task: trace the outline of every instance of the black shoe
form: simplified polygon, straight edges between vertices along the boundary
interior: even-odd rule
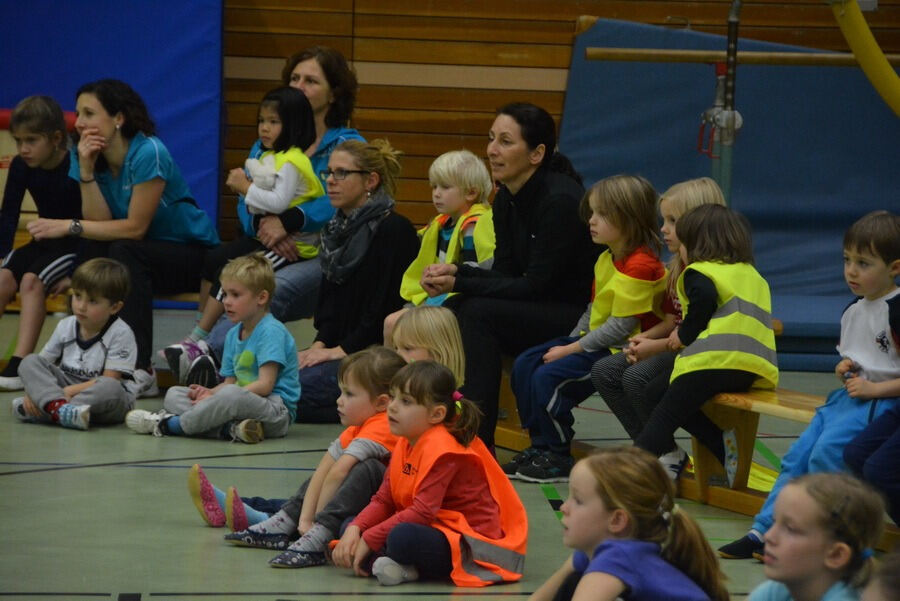
[[[731,559],[750,559],[756,554],[762,554],[765,544],[749,534],[748,534],[737,540],[723,546],[718,549],[719,554],[722,558]]]
[[[200,355],[193,360],[187,373],[185,380],[185,385],[198,384],[207,388],[213,388],[218,385],[220,381],[217,367],[214,358],[210,355]]]
[[[277,556],[269,560],[269,564],[273,567],[278,568],[299,568],[319,566],[328,563],[324,552],[303,552],[287,550]]]
[[[273,550],[283,550],[288,548],[292,541],[292,537],[287,534],[281,533],[260,533],[249,530],[234,532],[225,535],[224,539],[230,543],[239,546],[268,549]]]
[[[510,461],[500,466],[510,479],[517,478],[517,473],[519,469],[529,464],[540,454],[541,450],[534,447],[529,447],[514,455]]]
[[[570,472],[574,464],[574,458],[568,455],[562,455],[549,451],[542,451],[530,464],[520,467],[516,475],[518,479],[530,482],[543,483],[568,482]]]

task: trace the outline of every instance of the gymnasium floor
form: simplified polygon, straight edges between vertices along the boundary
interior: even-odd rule
[[[523,600],[567,558],[554,508],[568,494],[565,483],[546,487],[516,482],[516,487],[528,511],[530,536],[525,576],[519,583],[482,589],[458,589],[447,584],[415,583],[389,588],[332,567],[280,571],[267,566],[271,551],[231,547],[221,539],[226,530],[208,528],[199,517],[187,494],[186,475],[193,462],[202,464],[212,482],[223,488],[234,484],[242,495],[287,496],[313,471],[329,442],[340,432],[340,426],[293,425],[287,437],[252,445],[186,438],[160,438],[134,434],[122,426],[92,428],[89,433],[17,422],[8,411],[10,400],[22,393],[0,393],[0,534],[0,600],[112,599],[126,601],[157,599],[268,600],[337,599],[364,596],[384,601],[413,598],[481,600],[500,596]],[[600,447],[625,443],[624,432],[597,396],[578,409],[576,429],[581,437]],[[699,521],[714,548],[743,534],[751,522],[748,517],[682,500],[681,506]],[[768,450],[780,457],[802,428],[799,424],[763,417],[759,426],[764,449],[757,460],[763,463]],[[743,599],[763,577],[761,565],[754,561],[723,561],[733,599]],[[192,312],[156,311],[155,339],[163,343],[176,340],[190,326]],[[783,386],[822,394],[834,386],[831,374],[783,374]],[[8,356],[18,319],[15,313],[0,317],[0,350]],[[290,324],[300,347],[311,342],[311,323]],[[162,398],[138,400],[139,408],[154,410],[161,407]],[[44,326],[40,345],[47,339],[58,319],[50,318]],[[680,438],[686,450],[690,441]]]

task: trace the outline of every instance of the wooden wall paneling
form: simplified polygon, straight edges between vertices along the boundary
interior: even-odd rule
[[[340,13],[287,10],[262,10],[246,8],[234,8],[226,7],[224,13],[224,28],[230,32],[245,32],[269,34],[274,33],[282,33],[321,36],[336,36],[349,37],[353,35],[353,23],[347,14]]]
[[[378,14],[362,14],[356,13],[353,25],[354,35],[363,38],[385,38],[417,40],[476,41],[500,43],[516,43],[525,40],[539,44],[570,45],[573,34],[573,30],[569,21],[542,21],[526,19],[498,19],[416,16],[401,14],[382,15]]]
[[[324,45],[333,47],[339,50],[348,57],[352,56],[352,39],[330,36],[231,32],[227,32],[223,45],[226,56],[267,57],[285,58],[298,50],[314,45]]]

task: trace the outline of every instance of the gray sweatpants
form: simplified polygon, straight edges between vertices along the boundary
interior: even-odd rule
[[[169,388],[165,396],[164,407],[166,411],[180,416],[180,424],[186,435],[218,437],[222,425],[235,420],[256,419],[262,424],[266,438],[276,438],[285,436],[291,421],[290,415],[280,396],[276,394],[263,397],[231,383],[195,405],[188,397],[189,387],[177,386]]]
[[[127,412],[134,408],[135,398],[124,386],[121,380],[115,378],[99,376],[93,385],[73,397],[70,403],[91,406],[90,423],[95,424],[114,424],[123,423]],[[48,402],[65,398],[62,388],[85,381],[64,373],[59,367],[37,354],[31,354],[24,358],[19,367],[19,374],[23,382],[25,392],[31,400],[43,410]]]

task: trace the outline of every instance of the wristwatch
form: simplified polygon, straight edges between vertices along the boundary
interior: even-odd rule
[[[83,232],[83,227],[79,219],[72,219],[68,229],[70,235],[75,236],[80,236]]]

